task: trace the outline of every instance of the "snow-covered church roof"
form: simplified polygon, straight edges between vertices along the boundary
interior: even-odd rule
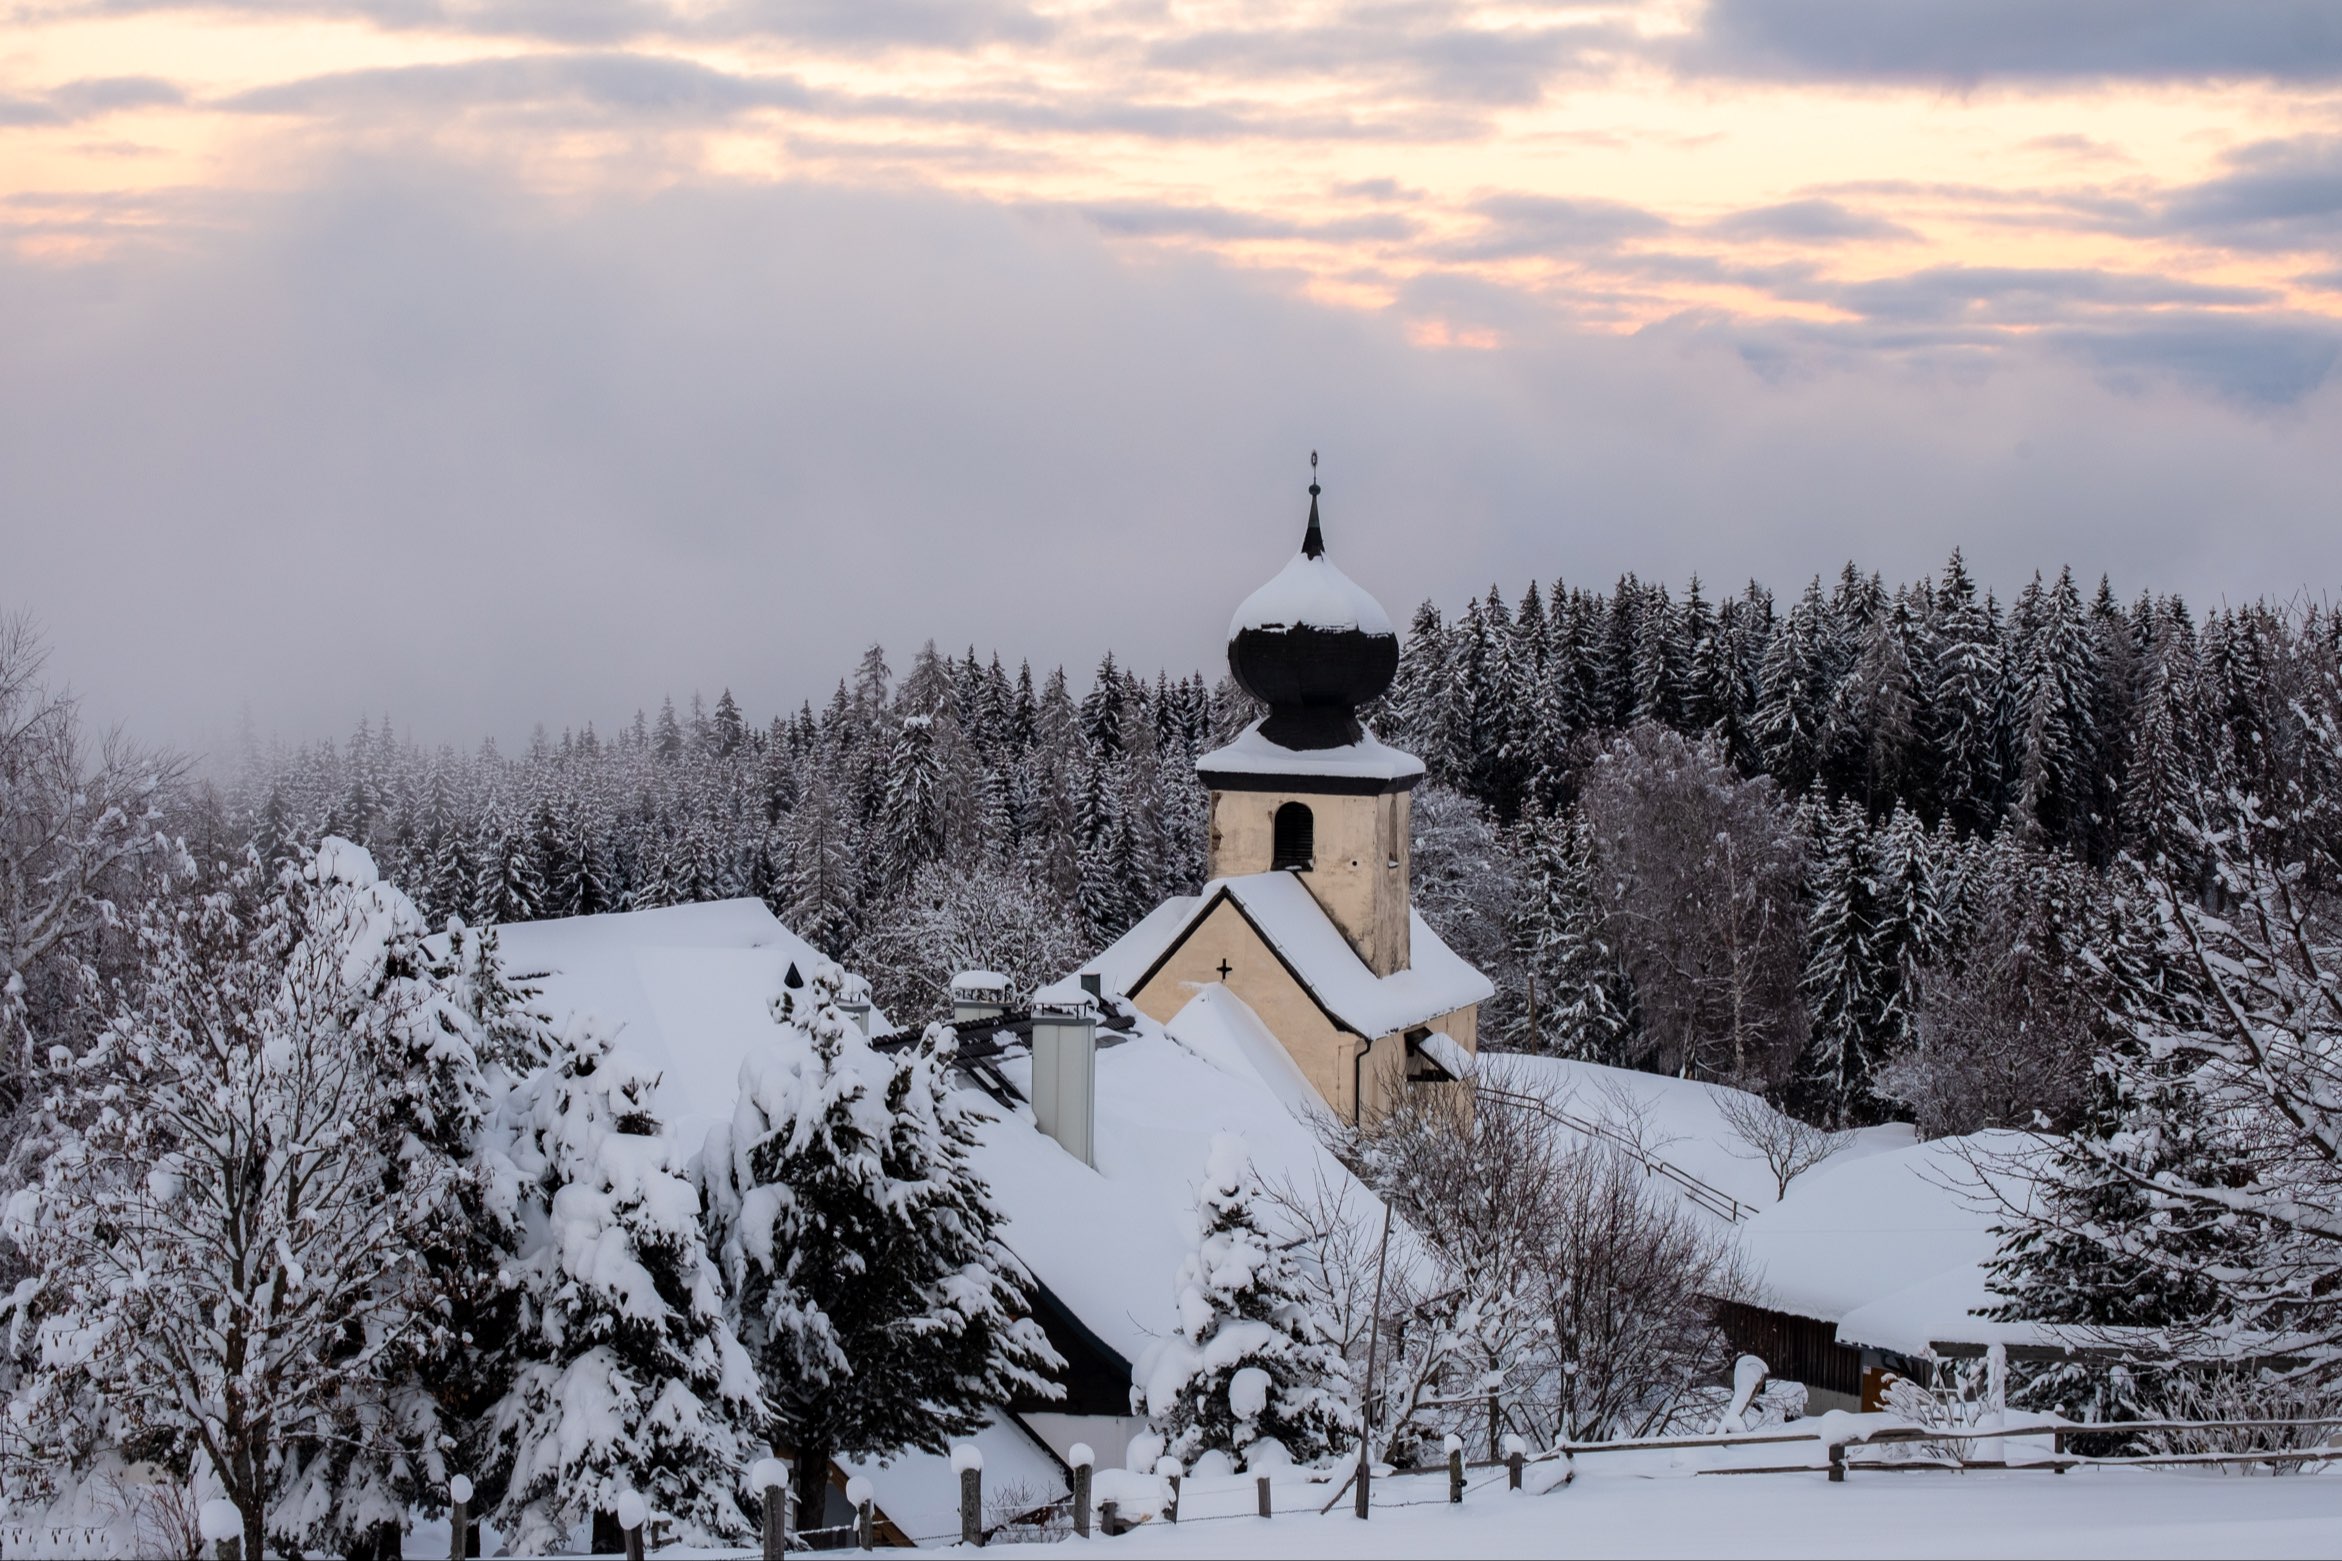
[[[1378,977],[1361,958],[1297,875],[1287,871],[1215,879],[1198,896],[1170,898],[1081,968],[1081,975],[1097,975],[1102,990],[1120,997],[1133,992],[1216,906],[1230,901],[1286,964],[1318,1005],[1339,1024],[1366,1038],[1399,1032],[1488,999],[1494,991],[1488,978],[1450,949],[1418,914],[1410,910],[1410,968]],[[1077,995],[1078,980],[1044,990],[1043,997]]]
[[[1426,771],[1420,758],[1387,745],[1362,728],[1360,738],[1351,744],[1325,749],[1297,750],[1278,744],[1262,733],[1263,721],[1255,721],[1233,742],[1198,758],[1196,768],[1209,784],[1226,784],[1216,778],[1224,776],[1285,777],[1330,777],[1363,781],[1398,782],[1419,779]]]

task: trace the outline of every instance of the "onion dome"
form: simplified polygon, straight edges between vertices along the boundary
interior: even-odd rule
[[[1307,527],[1300,552],[1238,608],[1230,624],[1229,665],[1238,684],[1271,708],[1259,734],[1283,748],[1306,751],[1339,748],[1360,742],[1364,733],[1355,711],[1390,688],[1398,666],[1399,643],[1390,620],[1380,604],[1327,559],[1318,510],[1319,485],[1313,479]]]

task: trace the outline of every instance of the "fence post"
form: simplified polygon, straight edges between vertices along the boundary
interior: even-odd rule
[[[1120,1524],[1118,1513],[1118,1503],[1110,1499],[1101,1503],[1099,1513],[1101,1534],[1107,1537],[1118,1537],[1123,1530]]]
[[[1176,1524],[1179,1520],[1179,1504],[1184,1470],[1178,1459],[1167,1455],[1158,1461],[1155,1472],[1166,1479],[1168,1484],[1168,1499],[1164,1512],[1166,1522]]]
[[[1256,1477],[1256,1484],[1258,1515],[1265,1519],[1273,1516],[1271,1486],[1270,1477],[1264,1474]]]
[[[199,1535],[213,1545],[216,1561],[240,1561],[243,1524],[241,1511],[232,1503],[224,1499],[214,1498],[203,1503],[198,1514]]]
[[[1463,1444],[1462,1437],[1449,1433],[1444,1442],[1448,1469],[1449,1503],[1454,1504],[1463,1502],[1465,1479]]]
[[[616,1502],[616,1515],[623,1534],[625,1561],[644,1561],[644,1527],[647,1517],[647,1508],[642,1495],[631,1489],[620,1492]]]
[[[954,1447],[951,1454],[952,1464],[959,1477],[962,1542],[973,1547],[982,1547],[981,1475],[983,1460],[980,1450],[972,1444],[963,1443]]]
[[[1508,1473],[1508,1489],[1517,1492],[1523,1489],[1525,1465],[1525,1441],[1516,1434],[1505,1436],[1503,1450]]]
[[[1500,1393],[1503,1377],[1502,1371],[1492,1371],[1483,1379],[1487,1387],[1488,1443],[1488,1455],[1491,1461],[1499,1458],[1501,1421]]]
[[[750,1484],[760,1497],[762,1561],[785,1561],[786,1545],[786,1508],[788,1477],[786,1466],[779,1459],[768,1457],[759,1460],[751,1467]]]
[[[1828,1458],[1829,1462],[1828,1481],[1834,1483],[1844,1482],[1846,1473],[1846,1445],[1842,1442],[1831,1442],[1828,1447]]]
[[[468,1507],[474,1491],[473,1483],[465,1475],[457,1474],[449,1480],[451,1531],[450,1561],[467,1561]]]
[[[854,1510],[855,1539],[860,1549],[867,1551],[875,1549],[875,1512],[874,1487],[868,1477],[857,1475],[847,1481],[845,1493],[848,1501]]]
[[[1091,1502],[1095,1456],[1088,1444],[1076,1442],[1068,1452],[1071,1472],[1070,1491],[1074,1529],[1077,1536],[1086,1539],[1091,1529]]]

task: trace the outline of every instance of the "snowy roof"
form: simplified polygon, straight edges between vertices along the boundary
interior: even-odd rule
[[[1204,775],[1335,776],[1359,780],[1404,781],[1422,777],[1426,768],[1419,758],[1381,743],[1371,732],[1364,732],[1358,742],[1330,749],[1295,750],[1274,742],[1262,734],[1257,720],[1233,742],[1198,758],[1195,768]]]
[[[1992,1302],[1985,1273],[1999,1246],[1993,1229],[2011,1218],[2005,1202],[2025,1199],[2030,1185],[2013,1163],[2040,1143],[2028,1134],[1990,1132],[1922,1143],[1844,1164],[1826,1165],[1793,1182],[1786,1197],[1742,1226],[1742,1247],[1757,1280],[1757,1300],[1778,1310],[1837,1323],[1840,1341],[1923,1355],[1933,1341],[2030,1343],[2044,1335],[2029,1325],[1997,1324],[1971,1314]]]
[[[1355,629],[1379,636],[1395,633],[1389,617],[1377,600],[1324,556],[1301,552],[1240,604],[1230,622],[1229,637],[1232,641],[1242,630],[1283,630],[1301,627],[1330,630]]]
[[[1126,997],[1222,899],[1232,901],[1287,964],[1316,1001],[1338,1023],[1365,1038],[1394,1033],[1488,999],[1494,992],[1489,979],[1449,949],[1419,914],[1411,913],[1411,963],[1408,969],[1379,977],[1363,962],[1296,873],[1274,872],[1215,879],[1198,896],[1168,900],[1085,966],[1081,974],[1098,974],[1103,990]]]
[[[502,962],[512,977],[534,979],[557,1026],[575,1012],[593,1013],[618,1028],[618,1048],[661,1075],[656,1101],[670,1140],[686,1158],[697,1151],[708,1127],[731,1119],[741,1063],[752,1049],[775,1035],[770,1001],[782,991],[790,965],[808,969],[820,954],[784,926],[761,900],[747,898],[502,926],[496,930]],[[886,1029],[882,1015],[872,1014],[874,1030]]]
[[[1360,1219],[1379,1220],[1380,1205],[1324,1147],[1311,1123],[1324,1107],[1282,1047],[1243,1001],[1218,986],[1192,1000],[1166,1027],[1136,1013],[1130,1040],[1098,1050],[1095,1071],[1095,1170],[1034,1127],[1029,1108],[977,1102],[984,1117],[974,1158],[1004,1216],[1004,1239],[1040,1280],[1107,1345],[1133,1364],[1175,1325],[1175,1280],[1192,1246],[1196,1195],[1216,1134],[1241,1137],[1264,1184],[1339,1188]],[[1014,1058],[1002,1069],[1021,1090],[1029,1084],[1029,1058]]]
[[[909,1448],[883,1460],[841,1457],[836,1461],[849,1475],[869,1478],[876,1508],[917,1546],[952,1544],[959,1540],[958,1479],[950,1453],[929,1453]],[[1034,1435],[995,1409],[983,1427],[963,1442],[981,1453],[987,1509],[991,1508],[1009,1491],[1022,1490],[1031,1496],[1036,1507],[1063,1498],[1067,1491],[1066,1477],[1055,1457]]]

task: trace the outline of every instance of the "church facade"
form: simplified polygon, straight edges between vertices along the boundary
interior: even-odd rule
[[[1493,992],[1485,977],[1450,951],[1410,906],[1411,794],[1425,772],[1419,759],[1379,743],[1356,712],[1387,690],[1396,672],[1399,640],[1384,609],[1327,558],[1315,482],[1302,547],[1290,562],[1237,609],[1228,632],[1231,672],[1270,711],[1231,744],[1197,761],[1210,797],[1207,883],[1202,894],[1165,903],[1084,969],[1084,977],[1164,1024],[1210,985],[1239,998],[1274,1036],[1327,1109],[1344,1122],[1366,1123],[1388,1112],[1408,1088],[1460,1078],[1477,1046],[1478,1005]]]

